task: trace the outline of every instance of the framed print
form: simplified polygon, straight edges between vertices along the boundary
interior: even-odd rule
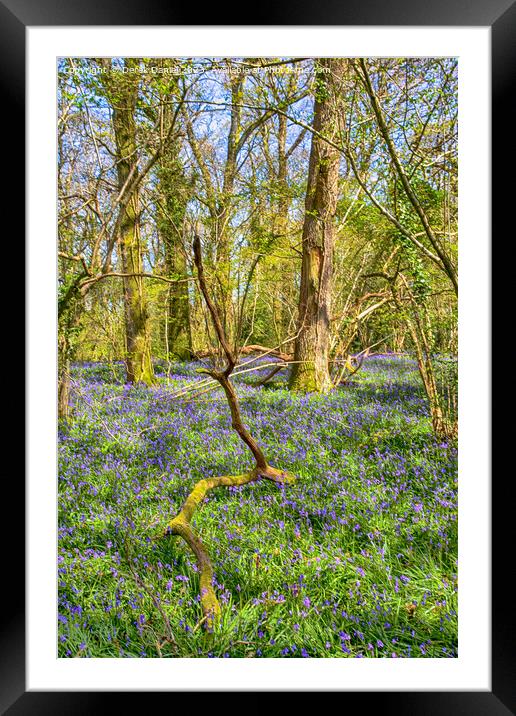
[[[75,2],[57,10],[51,3],[3,1],[1,5],[2,63],[1,70],[7,119],[12,146],[26,147],[27,177],[21,153],[10,164],[13,167],[8,207],[20,203],[23,181],[27,188],[27,485],[9,484],[9,502],[26,505],[26,544],[9,534],[6,569],[13,608],[7,616],[2,637],[0,707],[7,713],[95,713],[118,698],[105,692],[346,691],[345,698],[395,713],[508,714],[516,711],[513,615],[503,578],[511,562],[509,486],[490,470],[492,456],[503,452],[501,428],[490,439],[490,235],[501,233],[496,224],[507,214],[509,183],[502,180],[501,157],[510,162],[511,145],[507,143],[507,98],[512,96],[516,11],[508,0],[465,8],[460,3],[409,3],[400,0],[388,6],[371,2],[367,7],[336,8],[324,5],[316,9],[286,5],[265,13],[261,7],[251,24],[227,25],[211,11],[204,19],[206,25],[190,25],[187,14],[177,14],[163,5],[109,0],[94,10]],[[135,164],[124,175],[124,157],[137,149],[123,146],[130,121],[124,127],[117,101],[128,86],[127,101],[130,102],[131,80],[118,81],[108,73],[123,68],[127,78],[128,58],[141,58],[141,64],[154,65],[148,58],[173,59],[190,67],[213,58],[272,58],[281,64],[285,58],[356,58],[356,78],[365,89],[356,125],[378,127],[395,178],[384,180],[392,188],[393,205],[401,212],[402,196],[407,196],[424,226],[427,206],[411,200],[411,185],[396,156],[396,146],[389,144],[387,122],[396,125],[396,118],[383,109],[374,88],[381,86],[382,77],[396,86],[396,69],[387,63],[379,69],[361,58],[446,58],[458,62],[458,95],[450,92],[450,103],[458,101],[458,190],[459,277],[459,559],[458,649],[443,650],[451,658],[439,658],[431,642],[419,644],[418,656],[430,658],[323,659],[315,648],[314,658],[275,658],[282,655],[273,651],[263,653],[243,631],[238,638],[243,646],[233,653],[212,653],[207,649],[196,654],[177,650],[174,639],[156,639],[156,652],[132,651],[128,643],[88,654],[85,641],[72,649],[57,644],[56,283],[61,296],[66,294],[67,283],[56,273],[56,158],[61,108],[55,116],[58,91],[64,104],[82,109],[90,100],[108,119],[110,112],[118,118],[93,132],[93,120],[87,108],[81,115],[87,133],[91,131],[91,159],[100,165],[101,192],[121,197],[132,180]],[[217,75],[217,66],[208,78],[209,93],[196,95],[189,118],[186,116],[183,135],[189,143],[188,161],[203,188],[192,193],[188,206],[198,200],[189,225],[197,243],[188,257],[206,309],[197,307],[199,319],[193,330],[210,332],[226,368],[206,368],[200,344],[192,355],[226,393],[233,427],[257,460],[256,474],[251,471],[249,480],[283,477],[288,473],[270,468],[239,414],[238,400],[226,382],[234,367],[229,332],[221,307],[232,290],[219,281],[218,298],[210,303],[209,271],[218,271],[225,261],[224,254],[208,258],[209,242],[206,236],[225,210],[221,190],[211,181],[202,154],[216,153],[198,130],[208,121],[216,123],[218,112],[229,128],[241,120],[225,114],[223,83],[228,78],[232,107],[241,93],[231,74]],[[155,101],[167,81],[153,76],[144,100],[134,99],[142,124],[137,128],[153,173],[148,185],[143,180],[147,167],[141,166],[140,186],[146,186],[136,213],[157,210],[162,222],[174,224],[169,217],[176,204],[167,204],[158,191],[163,161],[158,172],[152,168],[162,148],[173,109],[160,105],[161,126],[156,119]],[[205,616],[190,627],[202,632],[217,612],[212,602],[206,607],[211,587],[202,581],[206,557],[199,539],[185,525],[211,485],[202,479],[204,494],[188,503],[201,483],[187,496],[178,531],[197,558],[193,563],[182,556],[183,562],[202,575],[197,600]],[[113,268],[110,257],[102,271],[123,278],[126,324],[130,276],[141,278],[150,272],[151,248],[139,264],[124,263],[123,243],[118,239],[120,267]],[[296,126],[295,148],[307,149],[301,160],[307,162],[311,150],[308,138],[316,136],[309,114],[290,112],[289,105],[281,105],[289,127]],[[265,139],[253,180],[241,192],[250,207],[261,198],[253,193],[269,160],[266,146],[275,151],[276,139]],[[432,64],[418,86],[425,100],[437,102],[453,73],[451,66],[439,65],[445,79],[442,91],[433,94],[431,84],[437,73]],[[86,281],[100,281],[87,264],[89,256],[59,246],[59,257],[84,266]],[[135,570],[124,576],[133,581],[134,590],[144,593],[167,624],[162,606]],[[132,381],[129,347],[124,364],[114,368],[128,371],[120,380],[121,401],[128,396],[127,384],[145,382],[142,377]],[[121,236],[130,213],[128,204],[116,203],[112,211],[123,205],[115,230],[106,218],[102,228]],[[249,231],[260,237],[256,253],[264,252],[269,228],[253,224],[254,210],[249,209]],[[165,589],[183,600],[189,576],[180,573]],[[378,293],[381,301],[413,301],[413,293],[394,293],[387,299],[376,284],[368,290]],[[172,288],[152,283],[157,302],[169,302]],[[385,193],[367,194],[389,220]],[[168,379],[170,379],[169,340],[171,335],[167,322],[163,335]],[[309,623],[314,605],[306,595],[299,615]],[[110,435],[110,444],[120,446],[120,435],[111,433],[94,404],[92,410]],[[219,598],[231,604],[240,589],[225,590],[219,585]],[[323,108],[331,91],[324,89],[324,75],[315,96]],[[256,312],[250,314],[251,329],[241,316],[237,332],[254,331]],[[141,634],[149,617],[142,614],[134,621],[134,632]],[[336,643],[346,656],[350,636],[343,631]],[[222,176],[228,196],[234,190],[227,164]],[[416,521],[423,505],[416,500],[406,505]],[[284,656],[313,656],[301,644]],[[249,137],[269,116],[249,120]],[[456,289],[457,275],[445,260],[440,261]],[[295,366],[298,348],[278,358]],[[387,431],[376,433],[379,446],[392,444]],[[261,269],[258,257],[251,267],[242,308],[257,265]],[[443,488],[438,497],[445,509],[450,508],[450,498]],[[284,599],[283,594],[267,592],[266,603]],[[104,172],[100,155],[112,157],[113,164]],[[365,640],[364,649],[384,649],[379,637],[376,646]],[[115,311],[112,296],[105,296],[106,311]],[[68,96],[67,77],[79,78]],[[117,472],[106,457],[101,470]],[[365,570],[356,566],[357,590]],[[115,331],[108,338],[115,347],[121,340]],[[140,428],[153,438],[151,421]],[[360,170],[353,166],[354,178],[362,187]],[[444,601],[430,606],[447,614]],[[197,119],[200,105],[211,119]],[[411,656],[411,651],[397,654],[393,638],[392,656]],[[260,553],[253,557],[253,569],[260,568]],[[380,175],[372,162],[369,169],[379,182]],[[241,482],[224,482],[237,492]],[[203,254],[209,283],[203,282]],[[167,276],[182,272],[174,263]],[[411,338],[418,345],[418,322]],[[275,209],[266,220],[276,225]],[[102,399],[116,402],[117,396],[105,394]],[[191,81],[202,92],[202,79]],[[98,348],[103,361],[109,348]],[[101,485],[87,487],[94,496]],[[208,473],[215,485],[219,472]],[[365,220],[356,233],[368,231]],[[405,587],[396,577],[396,591]],[[148,127],[160,127],[158,137]],[[412,147],[424,155],[424,145]],[[70,215],[83,209],[74,204]],[[389,343],[389,353],[396,351],[396,344]],[[72,132],[66,141],[79,141]],[[434,251],[425,250],[436,264]],[[345,155],[350,167],[354,154]],[[369,551],[360,543],[365,560]],[[208,656],[233,656],[234,658],[203,658]],[[267,91],[278,91],[273,81]],[[239,539],[238,528],[229,539]],[[301,539],[293,527],[292,539]],[[160,571],[161,562],[149,568]],[[242,111],[258,109],[242,105]],[[187,288],[185,302],[192,300]],[[131,499],[138,499],[139,486]],[[367,131],[360,138],[367,143]]]

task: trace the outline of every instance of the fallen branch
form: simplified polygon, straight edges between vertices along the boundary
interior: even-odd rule
[[[284,361],[292,360],[293,354],[284,353],[275,348],[271,348],[256,344],[252,344],[240,348],[238,352],[239,355],[248,355],[253,353],[257,353],[269,355],[276,357]],[[195,356],[199,359],[210,357],[216,354],[216,351],[212,349],[203,349],[205,350],[195,352]]]
[[[260,387],[264,385],[272,379],[279,371],[283,369],[289,365],[286,361],[285,363],[277,365],[262,379],[254,383],[255,387]]]

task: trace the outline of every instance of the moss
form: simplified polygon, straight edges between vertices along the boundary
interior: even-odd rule
[[[229,475],[200,480],[194,487],[177,516],[168,523],[165,535],[173,534],[183,538],[197,558],[200,583],[200,598],[207,629],[212,632],[221,617],[221,609],[212,583],[214,574],[213,568],[209,555],[202,542],[192,529],[190,522],[196,509],[200,504],[209,490],[223,486],[239,486],[264,478],[283,484],[291,484],[295,479],[294,475],[267,465],[262,471],[257,468],[249,472],[239,475]]]
[[[292,372],[290,384],[290,389],[295,392],[308,392],[326,393],[330,391],[332,386],[329,377],[324,375],[317,371],[314,365],[307,365],[305,366],[299,366],[297,370]]]

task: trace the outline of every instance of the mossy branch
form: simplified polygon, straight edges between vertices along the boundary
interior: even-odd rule
[[[196,510],[204,499],[208,491],[218,487],[240,486],[265,478],[281,484],[286,484],[292,482],[294,477],[288,473],[279,471],[268,467],[262,471],[256,468],[247,473],[234,476],[229,475],[200,480],[188,497],[178,515],[169,522],[165,531],[165,535],[176,535],[182,537],[196,556],[199,570],[201,604],[206,621],[207,629],[212,630],[220,617],[221,609],[213,585],[214,570],[208,553],[201,540],[195,533],[190,524]]]

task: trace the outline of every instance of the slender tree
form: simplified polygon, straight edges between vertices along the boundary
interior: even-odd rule
[[[206,200],[210,217],[210,237],[214,252],[214,259],[218,280],[218,289],[216,293],[216,299],[221,311],[224,328],[230,335],[232,328],[231,271],[230,258],[231,248],[230,223],[234,201],[233,195],[238,171],[238,155],[243,145],[242,132],[242,111],[241,107],[243,87],[245,79],[243,75],[231,72],[231,65],[228,63],[228,80],[231,102],[231,110],[229,126],[226,139],[226,154],[223,166],[222,183],[220,188],[205,156],[200,143],[195,134],[191,117],[185,110],[184,114],[187,127],[188,138],[205,186]],[[245,136],[253,129],[248,128]]]
[[[221,609],[213,586],[214,572],[209,555],[201,540],[193,530],[190,523],[195,511],[201,504],[208,491],[221,486],[240,486],[263,479],[268,479],[280,485],[292,483],[295,479],[294,474],[273,467],[268,462],[262,449],[243,423],[237,394],[230,378],[237,363],[238,353],[232,349],[224,330],[221,318],[205,278],[203,265],[200,238],[196,236],[193,243],[194,259],[201,291],[219,343],[225,358],[225,366],[223,370],[201,369],[201,373],[206,373],[222,387],[231,413],[231,425],[252,454],[255,461],[255,467],[246,473],[235,475],[228,475],[203,479],[197,483],[183,505],[180,512],[168,523],[165,534],[179,536],[183,538],[197,558],[200,589],[200,599],[207,627],[211,632],[221,619]]]

